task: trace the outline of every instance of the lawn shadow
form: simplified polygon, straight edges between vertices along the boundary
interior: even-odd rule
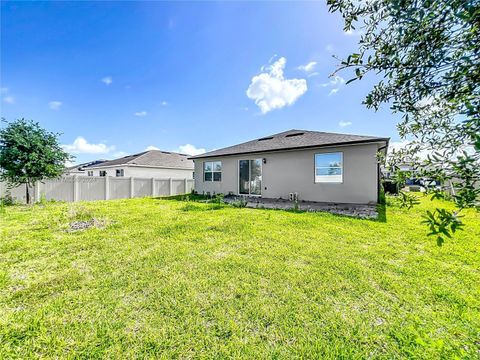
[[[375,221],[385,223],[387,222],[386,208],[386,204],[378,204],[377,207],[377,211],[378,215],[376,220],[375,218]]]

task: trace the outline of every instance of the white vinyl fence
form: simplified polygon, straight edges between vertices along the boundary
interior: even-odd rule
[[[30,188],[30,195],[34,201],[38,201],[43,197],[48,200],[68,201],[66,202],[89,200],[102,200],[151,196],[166,196],[190,193],[193,189],[194,183],[194,179],[166,179],[146,178],[124,177],[101,177],[67,176],[57,179],[46,180],[42,182],[37,182],[33,188]],[[5,183],[0,182],[0,198],[8,195],[12,196],[16,201],[22,202],[26,202],[25,185],[10,189],[8,189]]]

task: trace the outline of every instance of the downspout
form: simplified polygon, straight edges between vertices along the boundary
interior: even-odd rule
[[[380,198],[381,182],[380,184],[381,179],[380,162],[377,162],[377,203],[380,203]],[[385,149],[385,160],[387,155],[387,150],[389,143],[389,142],[387,139],[385,146],[378,148],[378,152],[379,152],[384,149]]]

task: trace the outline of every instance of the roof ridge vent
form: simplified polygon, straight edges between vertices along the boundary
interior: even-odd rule
[[[292,137],[304,135],[304,132],[297,132],[299,133],[294,133],[285,135],[285,137]]]
[[[264,141],[273,139],[273,137],[266,137],[258,139],[258,141]]]

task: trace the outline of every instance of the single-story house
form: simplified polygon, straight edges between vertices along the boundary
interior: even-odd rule
[[[389,138],[298,130],[291,130],[191,157],[195,164],[195,190],[199,193],[243,195],[277,199],[294,199],[319,202],[366,204],[377,203],[380,189],[380,167],[377,158],[378,151],[386,154]]]
[[[102,176],[125,177],[154,178],[166,178],[189,179],[193,179],[194,164],[192,160],[188,159],[188,155],[171,152],[156,150],[150,150],[116,159],[102,162],[87,166],[83,166],[84,176]]]
[[[64,176],[65,175],[77,175],[81,176],[82,175],[86,175],[85,167],[96,165],[106,161],[108,160],[96,160],[88,162],[79,164],[72,166],[66,168]]]

